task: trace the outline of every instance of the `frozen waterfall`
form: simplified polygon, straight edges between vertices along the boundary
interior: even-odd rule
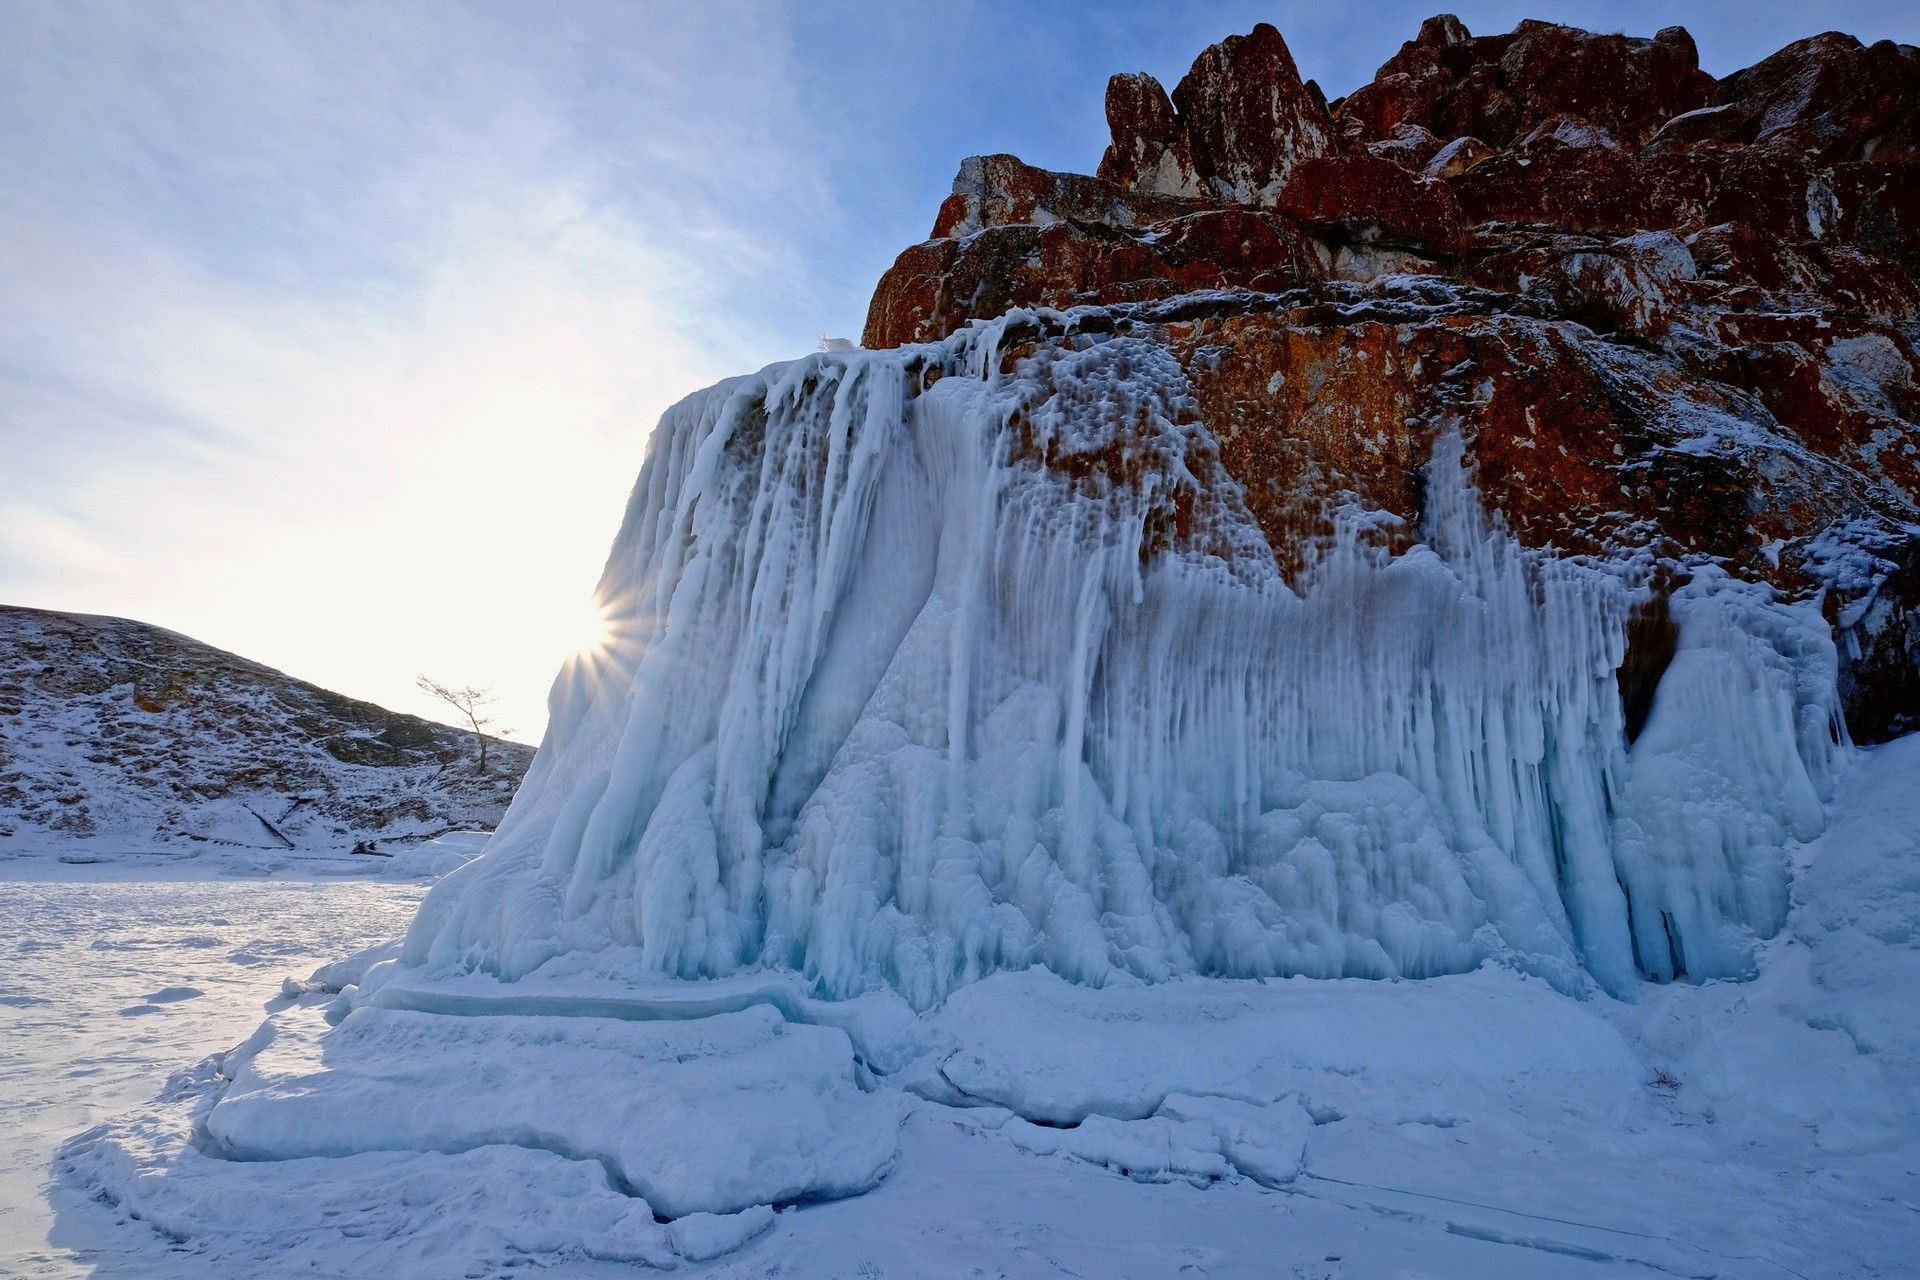
[[[890,985],[921,1009],[993,971],[1041,965],[1078,984],[1185,974],[1416,977],[1468,970],[1499,956],[1566,989],[1747,972],[1754,939],[1777,931],[1787,911],[1787,841],[1813,837],[1842,750],[1831,643],[1819,613],[1703,567],[1667,603],[1679,637],[1644,727],[1629,746],[1617,682],[1631,610],[1649,595],[1644,569],[1524,550],[1482,514],[1457,438],[1436,446],[1417,546],[1389,555],[1372,516],[1348,509],[1297,585],[1285,583],[1203,426],[1180,367],[1162,345],[1111,334],[1001,351],[1013,315],[927,348],[818,354],[697,393],[662,418],[598,592],[617,634],[558,677],[547,740],[487,854],[434,889],[405,943],[408,963],[520,978],[560,954],[633,947],[647,970],[692,979],[767,967],[801,971],[828,998]]]

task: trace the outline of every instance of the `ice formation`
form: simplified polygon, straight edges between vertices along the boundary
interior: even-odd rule
[[[1440,439],[1412,549],[1390,555],[1375,517],[1349,509],[1297,585],[1283,579],[1165,347],[1115,333],[1020,345],[1007,335],[1037,318],[1020,311],[928,347],[820,353],[697,393],[663,417],[598,592],[616,636],[560,674],[546,743],[487,854],[435,887],[407,938],[406,964],[517,979],[562,955],[634,948],[645,971],[682,979],[791,968],[829,999],[889,986],[923,1009],[986,974],[1041,965],[1078,984],[1184,975],[1418,977],[1468,970],[1499,956],[1566,989],[1747,973],[1754,939],[1776,933],[1787,913],[1786,841],[1813,837],[1842,748],[1832,643],[1819,613],[1702,567],[1667,603],[1679,637],[1643,729],[1628,743],[1618,681],[1631,611],[1653,591],[1640,568],[1524,549],[1481,512],[1458,442]]]

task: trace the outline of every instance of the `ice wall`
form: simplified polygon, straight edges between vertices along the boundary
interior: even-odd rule
[[[695,394],[663,417],[598,592],[617,627],[610,647],[574,660],[555,683],[548,738],[487,855],[433,890],[408,937],[408,962],[519,978],[559,954],[630,946],[665,976],[718,976],[761,965],[802,970],[829,997],[891,984],[921,1008],[985,973],[1038,965],[1093,986],[1117,974],[1428,976],[1503,956],[1573,991],[1591,979],[1623,992],[1642,977],[1739,975],[1787,909],[1786,840],[1813,836],[1840,752],[1832,647],[1819,613],[1704,569],[1671,599],[1680,647],[1630,748],[1616,685],[1630,609],[1647,592],[1636,569],[1525,551],[1483,516],[1454,440],[1436,448],[1419,545],[1389,556],[1363,513],[1349,511],[1296,590],[1280,579],[1170,353],[1136,337],[1075,338],[1004,360],[999,343],[1021,313],[926,348],[819,354]]]

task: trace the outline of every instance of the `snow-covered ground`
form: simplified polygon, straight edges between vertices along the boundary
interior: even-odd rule
[[[101,1120],[146,1104],[172,1072],[252,1032],[287,974],[306,974],[315,964],[403,929],[424,890],[419,882],[219,876],[204,863],[120,858],[74,866],[49,857],[0,862],[0,914],[8,933],[0,961],[0,1275],[41,1277],[89,1274],[154,1274],[156,1241],[150,1234],[113,1231],[112,1217],[75,1195],[48,1197],[49,1162],[58,1144]]]
[[[473,859],[486,847],[489,836],[485,831],[453,831],[429,840],[392,845],[370,853],[352,853],[339,849],[262,849],[258,847],[209,845],[170,848],[159,845],[131,847],[97,839],[65,839],[54,833],[36,832],[0,842],[0,881],[131,880],[162,882],[238,879],[368,879],[429,883]]]
[[[487,1275],[555,1267],[568,1276],[628,1276],[651,1262],[724,1277],[1036,1276],[1531,1277],[1912,1275],[1920,1235],[1920,736],[1863,753],[1841,782],[1826,835],[1796,850],[1793,913],[1752,981],[1642,988],[1637,1002],[1568,998],[1541,980],[1496,966],[1427,980],[1195,980],[1080,988],[1037,969],[973,983],[924,1016],[888,1001],[818,1002],[779,978],[672,984],[624,971],[617,955],[550,968],[513,985],[391,982],[359,997],[352,1035],[316,1048],[333,996],[280,997],[281,978],[399,931],[420,894],[404,883],[243,880],[40,862],[0,886],[17,951],[1,976],[0,1115],[8,1129],[0,1269],[25,1275]],[[168,1075],[252,1034],[246,1049],[177,1076],[159,1106],[144,1105]],[[781,1194],[783,1180],[848,1193],[830,1201]],[[175,1141],[198,1121],[208,1150],[252,1159],[216,1159]],[[37,1199],[60,1144],[68,1182]],[[299,1149],[344,1133],[352,1152]],[[89,1124],[123,1111],[131,1118],[73,1141]]]

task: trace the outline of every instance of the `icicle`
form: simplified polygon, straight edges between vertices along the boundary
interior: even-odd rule
[[[1673,598],[1682,640],[1644,731],[1629,750],[1614,676],[1640,583],[1631,568],[1588,565],[1524,550],[1484,516],[1453,439],[1435,448],[1420,545],[1391,557],[1366,536],[1364,514],[1346,511],[1297,592],[1283,583],[1167,349],[1132,337],[1047,342],[1007,367],[1002,340],[1035,317],[1019,312],[926,349],[821,353],[694,395],[663,418],[600,587],[619,634],[608,654],[572,665],[555,684],[549,739],[484,860],[435,889],[408,939],[409,962],[483,967],[511,979],[564,952],[633,946],[660,973],[713,977],[758,964],[800,968],[829,996],[890,984],[923,1008],[983,973],[1041,963],[1080,983],[1184,973],[1424,976],[1504,957],[1566,988],[1743,973],[1752,939],[1779,928],[1785,903],[1784,840],[1811,835],[1836,766],[1832,647],[1817,616],[1706,570]],[[928,364],[949,374],[919,391]]]

